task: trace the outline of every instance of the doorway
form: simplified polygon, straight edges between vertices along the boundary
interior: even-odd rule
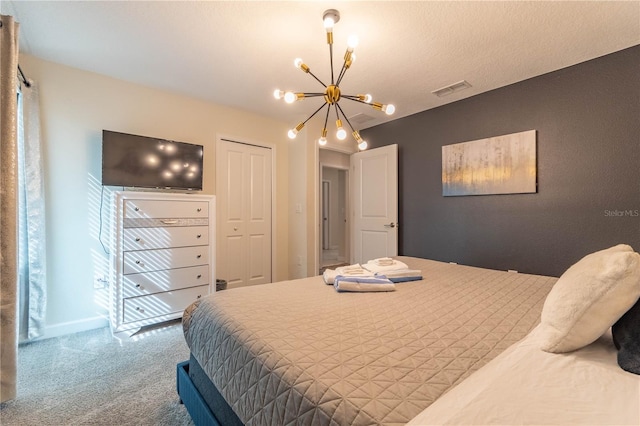
[[[348,200],[348,170],[330,166],[322,165],[321,170],[321,234],[321,270],[347,264],[349,259]]]

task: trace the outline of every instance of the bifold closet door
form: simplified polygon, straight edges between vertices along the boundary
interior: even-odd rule
[[[218,206],[217,223],[218,236],[217,259],[217,278],[226,280],[229,288],[272,282],[272,151],[268,148],[230,141],[222,139],[218,140],[216,166],[216,182]]]

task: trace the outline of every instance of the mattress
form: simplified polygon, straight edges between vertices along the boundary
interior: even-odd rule
[[[608,332],[593,343],[577,351],[560,354],[548,353],[541,350],[537,329],[525,338],[512,346],[458,386],[445,395],[413,419],[409,425],[505,425],[509,424],[550,425],[640,425],[640,376],[622,370],[617,363],[617,351]]]
[[[482,269],[409,257],[397,257],[413,269],[421,269],[424,280],[398,284],[396,291],[384,293],[339,293],[316,277],[224,291],[206,297],[188,307],[183,317],[185,339],[193,356],[243,423],[253,425],[292,424],[405,424],[419,414],[442,395],[526,335],[537,325],[544,300],[557,278]]]

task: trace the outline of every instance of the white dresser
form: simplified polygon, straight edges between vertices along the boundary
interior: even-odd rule
[[[122,191],[115,193],[114,203],[115,217],[113,228],[113,263],[110,292],[111,325],[113,333],[137,331],[140,327],[181,317],[184,310],[189,304],[215,290],[215,198],[209,195]]]

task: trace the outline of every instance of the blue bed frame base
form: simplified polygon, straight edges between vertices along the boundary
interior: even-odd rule
[[[205,401],[196,388],[188,374],[189,370],[189,361],[185,361],[177,364],[177,391],[180,398],[180,402],[184,404],[196,426],[222,426],[217,419],[208,406]]]

